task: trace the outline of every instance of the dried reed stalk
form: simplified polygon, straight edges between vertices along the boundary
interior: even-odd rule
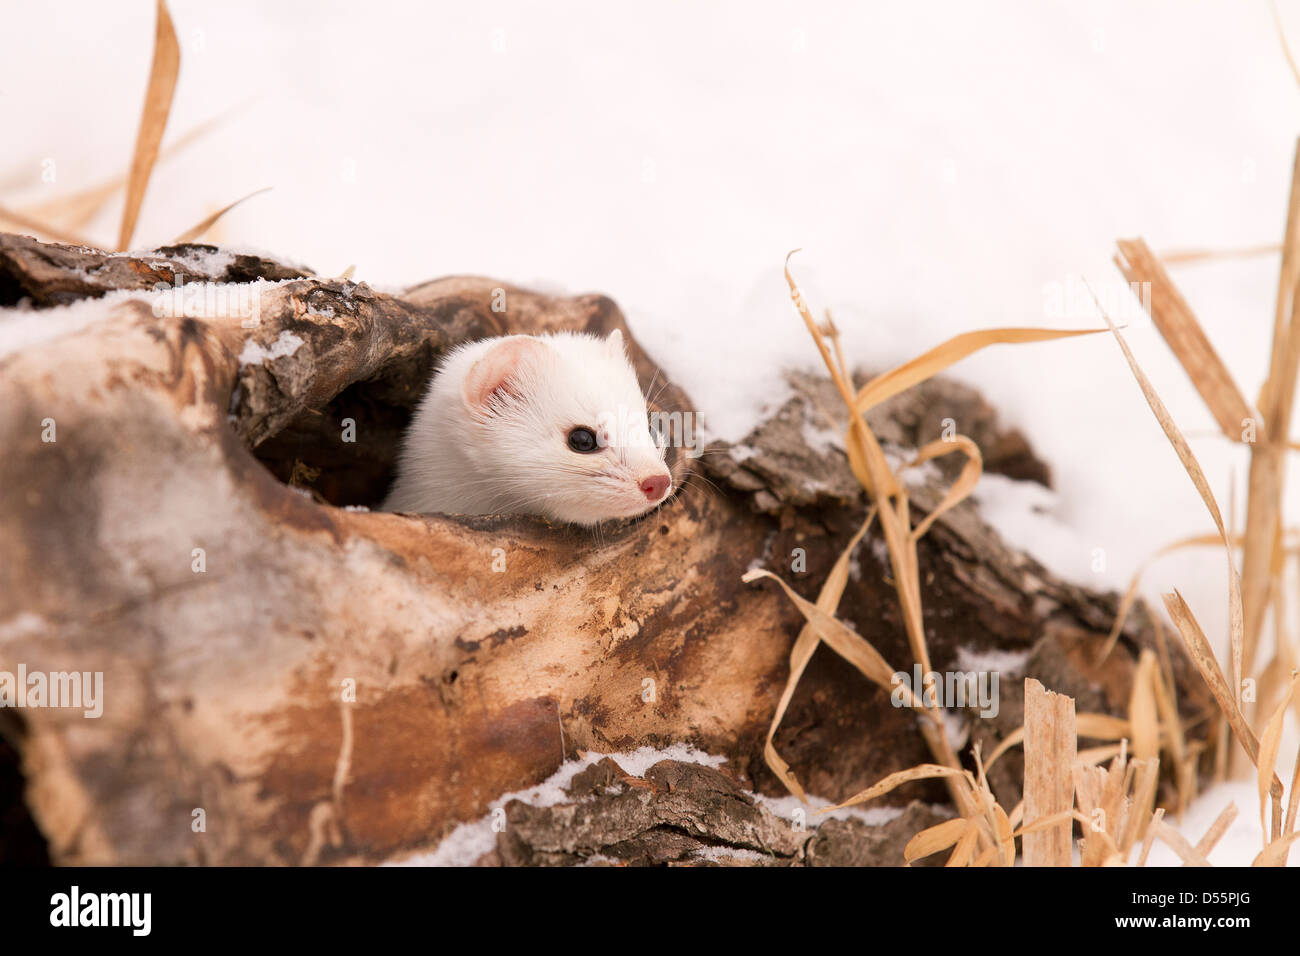
[[[154,55],[126,193],[126,200],[117,248],[126,251],[134,234],[144,196],[157,156],[170,111],[180,65],[180,51],[172,19],[164,0],[156,0],[156,29]]]
[[[1048,691],[1035,679],[1026,677],[1024,713],[1024,814],[1027,828],[1044,817],[1070,812],[1074,805],[1074,786],[1072,772],[1077,750],[1074,699]],[[1070,866],[1072,819],[1066,819],[1049,829],[1027,832],[1021,841],[1025,866]]]

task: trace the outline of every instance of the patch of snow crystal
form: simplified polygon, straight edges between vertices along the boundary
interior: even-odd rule
[[[963,713],[946,709],[940,711],[944,724],[945,734],[949,746],[955,751],[961,751],[965,746],[969,737],[969,722]]]
[[[710,767],[719,767],[727,761],[725,757],[708,754],[689,745],[678,743],[662,749],[646,746],[627,753],[609,755],[631,775],[641,777],[650,767],[663,760],[671,760],[698,764]],[[594,758],[592,762],[596,762],[604,756],[591,754],[588,758]]]
[[[1099,581],[1097,572],[1092,572],[1092,549],[1079,532],[1060,515],[1060,501],[1054,492],[1035,482],[1013,480],[998,474],[984,473],[972,496],[978,503],[983,517],[1009,545],[1030,554],[1055,574],[1063,579],[1093,587],[1122,586],[1127,582],[1105,575]]]
[[[246,341],[239,357],[239,362],[241,367],[249,365],[262,364],[270,360],[291,356],[304,344],[304,340],[293,332],[283,330],[269,348],[265,348],[254,341],[251,337]]]
[[[150,301],[150,294],[135,290],[115,290],[99,298],[87,298],[66,305],[34,310],[26,308],[0,308],[0,357],[77,332],[112,314],[112,307],[131,300]]]
[[[1016,651],[995,649],[982,651],[960,646],[957,651],[957,669],[966,672],[970,671],[987,673],[998,672],[1009,675],[1017,674],[1022,671],[1029,656],[1029,650]]]
[[[729,448],[729,452],[732,458],[739,463],[755,456],[757,452],[753,447],[740,443],[734,443]]]
[[[820,454],[824,454],[834,449],[843,450],[844,446],[843,436],[837,429],[805,419],[802,429],[802,436],[805,442],[810,449]]]
[[[866,808],[861,806],[831,810],[821,815],[817,812],[833,806],[832,802],[820,797],[809,795],[807,804],[792,795],[777,797],[755,794],[758,803],[776,816],[786,820],[801,822],[808,828],[814,830],[822,823],[830,819],[857,819],[870,826],[881,826],[899,817],[904,811],[902,807],[884,806]]]
[[[693,859],[723,863],[737,861],[741,861],[758,863],[771,859],[766,855],[750,849],[713,846],[705,846],[697,849],[693,854]]]
[[[935,462],[931,460],[911,468],[903,468],[900,475],[903,482],[910,487],[917,487],[933,482],[938,482],[942,480],[942,474]],[[896,472],[911,460],[910,454],[907,459],[890,464]]]
[[[176,261],[190,265],[199,273],[205,276],[214,278],[223,276],[228,268],[234,263],[235,254],[227,249],[218,249],[213,251],[197,248],[186,249],[184,254],[174,257]]]
[[[309,273],[313,271],[304,264],[294,259],[251,245],[243,243],[236,243],[232,244],[223,244],[219,253],[221,255],[228,255],[232,262],[235,256],[249,256],[268,260],[297,271]]]

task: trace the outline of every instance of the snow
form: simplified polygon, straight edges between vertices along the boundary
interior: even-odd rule
[[[821,366],[780,272],[787,251],[802,246],[791,266],[815,315],[831,308],[849,360],[879,370],[906,360],[960,331],[1000,325],[1099,326],[1081,276],[1115,312],[1136,355],[1190,441],[1226,513],[1231,482],[1244,489],[1245,451],[1213,436],[1213,419],[1110,263],[1115,237],[1144,235],[1154,249],[1248,247],[1281,239],[1300,94],[1282,56],[1268,4],[1158,2],[842,4],[731,1],[656,7],[650,16],[591,1],[539,6],[517,0],[415,9],[392,0],[354,9],[171,0],[184,60],[167,141],[237,105],[231,119],[157,168],[134,242],[162,243],[224,204],[268,184],[276,189],[235,208],[207,240],[272,249],[332,276],[355,263],[357,277],[382,290],[450,274],[480,274],[570,292],[602,291],[620,302],[637,337],[705,411],[709,434],[737,441],[789,395],[781,370]],[[983,393],[1054,468],[1055,494],[986,475],[976,493],[1012,543],[1025,545],[1057,573],[1097,586],[1118,587],[1163,544],[1213,527],[1109,335],[990,349],[953,370]],[[153,6],[73,3],[16,6],[6,14],[12,36],[59,35],[60,45],[16,44],[0,64],[0,94],[7,122],[4,204],[22,209],[123,173],[132,150],[153,35]],[[1247,397],[1256,395],[1266,371],[1279,257],[1268,255],[1171,270]],[[1200,549],[1163,557],[1143,579],[1149,598],[1177,585],[1223,654],[1227,624],[1223,557]],[[0,354],[80,328],[76,309],[0,316]],[[287,118],[301,130],[365,127],[373,133],[324,151],[312,135],[267,136]],[[86,229],[97,242],[111,242],[122,207],[115,200]],[[1281,5],[1293,45],[1300,44],[1300,12]],[[1300,506],[1300,468],[1288,474],[1288,509]],[[49,97],[21,95],[35,75],[46,78]],[[280,343],[245,353],[262,362]]]
[[[151,294],[131,291],[113,291],[98,299],[82,299],[65,306],[34,310],[23,307],[0,309],[0,359],[27,348],[52,342],[86,328],[107,316],[106,305],[110,310],[125,302],[133,300],[151,301]]]
[[[960,753],[967,743],[969,738],[970,723],[968,718],[964,713],[948,709],[944,709],[940,711],[944,726],[945,737],[949,745],[955,752]]]
[[[1128,579],[1119,575],[1115,562],[1104,562],[1101,571],[1093,571],[1095,541],[1089,541],[1084,531],[1070,523],[1064,516],[1063,504],[1058,494],[1035,482],[1013,480],[998,474],[984,473],[972,495],[984,517],[1007,543],[1030,554],[1058,577],[1079,582],[1099,590],[1126,589]]]
[[[757,851],[740,848],[706,846],[698,849],[694,854],[694,858],[700,861],[721,863],[725,864],[734,862],[749,865],[762,864],[771,858]]]
[[[977,651],[964,646],[957,649],[957,667],[960,671],[981,673],[1000,672],[1005,678],[1020,674],[1029,656],[1029,651],[1017,651],[995,650]]]
[[[774,797],[755,793],[756,801],[776,816],[789,820],[801,820],[810,829],[815,829],[823,822],[830,819],[858,819],[870,826],[883,825],[902,815],[904,811],[902,807],[862,805],[831,810],[832,801],[810,794],[806,804],[793,795]]]
[[[282,330],[269,347],[264,347],[255,342],[251,336],[246,342],[239,356],[240,366],[262,364],[275,359],[292,356],[305,343],[301,337],[287,330]]]
[[[809,449],[820,454],[825,454],[833,449],[844,450],[844,438],[841,431],[828,425],[805,420],[802,429],[802,436]]]
[[[172,258],[181,263],[190,265],[201,275],[214,278],[224,275],[227,268],[234,263],[236,254],[232,249],[225,248],[212,251],[204,249],[193,248],[180,255]]]
[[[1166,820],[1195,846],[1229,803],[1235,803],[1238,813],[1225,834],[1207,858],[1215,867],[1249,866],[1263,846],[1259,814],[1259,802],[1255,782],[1232,781],[1213,785],[1200,794],[1180,820],[1166,813]],[[1182,860],[1167,844],[1157,839],[1148,858],[1148,866],[1182,866]],[[1288,866],[1296,866],[1299,853],[1293,848]]]

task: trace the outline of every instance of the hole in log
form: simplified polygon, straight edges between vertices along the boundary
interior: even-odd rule
[[[334,506],[360,505],[375,509],[382,503],[393,481],[403,435],[431,377],[437,357],[431,347],[412,359],[393,363],[371,379],[350,384],[322,408],[306,410],[251,452],[280,482],[310,491]]]
[[[13,308],[27,295],[15,276],[3,267],[4,263],[0,262],[0,308]]]
[[[0,866],[50,866],[47,842],[32,817],[24,798],[27,783],[21,769],[21,759],[14,742],[24,733],[17,716],[0,716]]]

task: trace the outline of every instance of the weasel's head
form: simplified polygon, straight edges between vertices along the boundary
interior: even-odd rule
[[[481,471],[499,481],[500,505],[494,510],[541,514],[561,521],[590,525],[607,519],[633,517],[657,507],[671,492],[672,482],[661,443],[652,435],[645,398],[625,352],[621,333],[617,329],[604,339],[586,334],[560,333],[539,337],[519,335],[501,338],[476,360],[463,378],[462,393],[476,444],[466,451]]]

